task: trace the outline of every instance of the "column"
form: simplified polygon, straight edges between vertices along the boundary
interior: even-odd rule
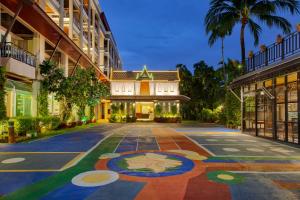
[[[62,29],[64,29],[64,0],[59,0],[60,7],[59,8],[59,27]]]
[[[62,59],[62,68],[64,72],[64,76],[67,77],[68,77],[68,71],[69,65],[68,60],[69,62],[69,56],[66,54],[62,53],[61,55]]]
[[[83,6],[83,2],[84,4],[83,0],[81,0],[80,3],[80,48],[83,49],[83,11],[84,13],[83,8],[84,10]]]
[[[240,90],[241,100],[241,130],[243,133],[244,129],[244,98],[243,87],[242,85]]]
[[[87,37],[88,43],[88,49],[87,53],[88,51],[88,56],[91,56],[91,51],[90,53],[91,45],[91,33],[90,35],[91,31],[91,4],[90,0],[88,0],[88,39]]]
[[[297,72],[297,103],[298,109],[297,107],[298,113],[298,144],[300,144],[300,111],[299,113],[300,109],[300,100],[299,102],[300,98],[299,100],[300,96],[300,72]]]
[[[95,51],[96,53],[95,48],[95,34],[96,30],[95,23],[95,11],[96,10],[92,9],[92,25],[93,29],[92,34],[92,40],[91,38],[92,44],[92,51],[93,49],[92,54],[92,61],[95,62]]]
[[[100,30],[101,32],[100,28],[100,24],[98,27],[98,45],[97,43],[98,47],[98,53],[97,51],[98,55],[98,65],[102,66],[101,65],[101,35]]]
[[[31,106],[32,116],[35,117],[38,115],[38,99],[40,88],[40,83],[41,77],[40,73],[39,64],[43,62],[45,59],[45,38],[40,34],[36,33],[34,34],[33,43],[33,51],[34,55],[36,55],[37,62],[36,69],[36,78],[33,82],[32,87],[32,99]]]
[[[73,0],[69,0],[69,30],[68,34],[69,38],[71,38],[72,40],[73,36]]]

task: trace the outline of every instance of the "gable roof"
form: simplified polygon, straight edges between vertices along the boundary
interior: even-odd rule
[[[130,81],[137,80],[150,80],[169,81],[180,81],[178,72],[177,70],[169,71],[148,71],[146,67],[143,67],[145,68],[141,71],[112,71],[111,75],[110,80],[132,80]]]

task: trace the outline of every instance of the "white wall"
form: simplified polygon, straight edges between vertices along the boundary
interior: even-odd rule
[[[122,82],[118,81],[111,81],[111,94],[114,95],[140,95],[140,82],[131,81],[126,81]],[[150,95],[166,96],[179,95],[179,86],[178,82],[151,82],[149,83],[150,89]]]
[[[160,96],[164,95],[162,96],[175,95],[179,95],[179,87],[178,82],[157,82],[156,85],[156,89],[155,87],[156,93],[156,95]]]
[[[134,82],[113,82],[112,80],[111,85],[111,94],[114,95],[134,95]]]

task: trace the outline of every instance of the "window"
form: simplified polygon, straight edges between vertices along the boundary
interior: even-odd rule
[[[294,143],[298,143],[298,107],[297,80],[297,73],[292,74],[288,75],[287,80],[288,80],[287,89],[287,93],[288,107],[287,112],[288,110],[288,117],[287,121],[288,125],[288,141]]]
[[[29,94],[17,93],[16,98],[16,116],[31,116],[31,95]]]
[[[175,88],[173,84],[172,84],[170,88],[171,88],[170,91],[173,92],[174,92],[174,88]]]
[[[161,88],[160,84],[158,84],[158,92],[161,92],[162,91]]]
[[[277,139],[282,140],[282,141],[285,140],[285,121],[286,123],[285,114],[285,110],[286,112],[285,105],[285,89],[286,91],[285,84],[285,77],[284,76],[276,78],[276,99],[277,107],[276,105],[277,112],[276,117],[277,117],[276,121],[277,133]]]
[[[165,85],[164,88],[164,92],[168,92],[168,85]]]

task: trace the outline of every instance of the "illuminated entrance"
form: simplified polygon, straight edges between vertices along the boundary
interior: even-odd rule
[[[136,105],[136,114],[137,120],[143,121],[147,121],[147,120],[151,121],[154,120],[154,103],[152,102],[137,102]]]

